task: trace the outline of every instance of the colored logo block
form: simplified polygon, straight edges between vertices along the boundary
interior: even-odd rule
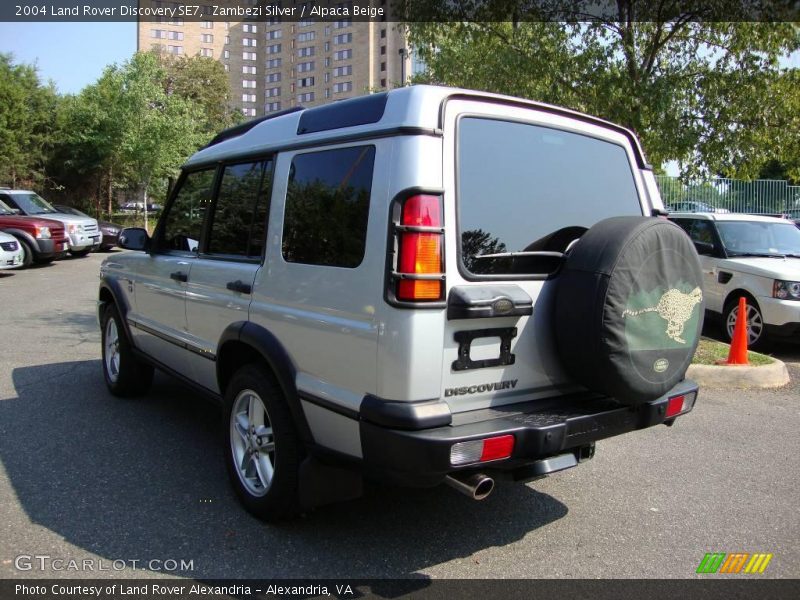
[[[764,572],[772,558],[774,554],[762,553],[706,553],[695,573],[704,574],[726,573],[731,574],[746,573],[751,574]]]

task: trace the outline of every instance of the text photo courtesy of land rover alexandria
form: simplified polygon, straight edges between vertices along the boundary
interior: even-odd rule
[[[102,263],[98,314],[102,329],[103,372],[110,391],[117,395],[136,395],[148,390],[154,367],[174,375],[224,405],[224,451],[232,485],[246,508],[265,520],[279,519],[315,506],[360,495],[363,477],[419,488],[446,483],[475,499],[487,497],[497,478],[529,481],[592,458],[597,440],[660,424],[670,424],[694,407],[698,386],[684,378],[702,327],[703,293],[696,251],[684,231],[666,219],[652,172],[633,133],[597,118],[534,102],[451,88],[414,86],[307,109],[296,108],[224,131],[185,164],[151,239],[143,229],[123,229],[119,245],[132,251],[109,257]]]

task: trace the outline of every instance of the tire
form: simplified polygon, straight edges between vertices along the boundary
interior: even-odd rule
[[[145,394],[150,388],[154,372],[153,367],[139,360],[134,354],[118,311],[114,304],[110,304],[104,311],[102,323],[102,360],[104,379],[109,390],[113,395],[121,397],[131,397]]]
[[[591,390],[612,396],[620,403],[634,405],[660,398],[684,378],[699,341],[704,313],[701,269],[693,244],[680,227],[664,219],[648,217],[615,217],[599,222],[582,236],[568,254],[556,279],[554,322],[557,348],[561,361],[572,379]]]
[[[21,239],[16,238],[20,245],[23,251],[22,269],[29,268],[33,264],[35,259],[35,255],[33,250],[29,243]]]
[[[758,303],[750,296],[744,295],[747,303],[748,349],[752,349],[759,350],[767,347],[767,339],[763,316],[760,310]],[[730,298],[726,304],[724,310],[724,330],[727,341],[730,343],[733,338],[733,332],[738,312],[738,301],[739,295],[734,298]]]
[[[92,247],[88,247],[79,251],[71,250],[68,252],[73,256],[77,258],[86,256],[92,251]]]
[[[246,509],[259,519],[270,522],[288,518],[298,513],[300,509],[298,490],[299,469],[304,455],[304,450],[282,391],[278,384],[259,364],[247,364],[235,373],[226,389],[224,433],[225,460],[231,482],[238,497]]]

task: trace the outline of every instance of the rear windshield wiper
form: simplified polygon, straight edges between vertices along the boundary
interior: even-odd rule
[[[507,258],[526,257],[539,256],[557,258],[563,258],[564,254],[565,253],[553,251],[521,251],[517,252],[510,252],[486,254],[473,256],[474,259],[495,258]]]

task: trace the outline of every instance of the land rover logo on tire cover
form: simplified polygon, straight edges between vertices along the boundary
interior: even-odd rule
[[[691,319],[695,306],[703,300],[702,292],[699,287],[695,287],[690,293],[684,293],[677,289],[670,289],[662,295],[657,305],[637,310],[625,309],[622,314],[623,317],[635,317],[647,313],[657,312],[660,317],[666,321],[666,335],[673,340],[682,344],[688,343],[682,337],[686,323]],[[660,371],[657,367],[660,361],[657,361],[654,370],[661,372],[667,369],[668,362]]]
[[[653,366],[653,370],[658,373],[664,372],[668,369],[669,365],[669,360],[665,358],[661,358],[656,360]]]

